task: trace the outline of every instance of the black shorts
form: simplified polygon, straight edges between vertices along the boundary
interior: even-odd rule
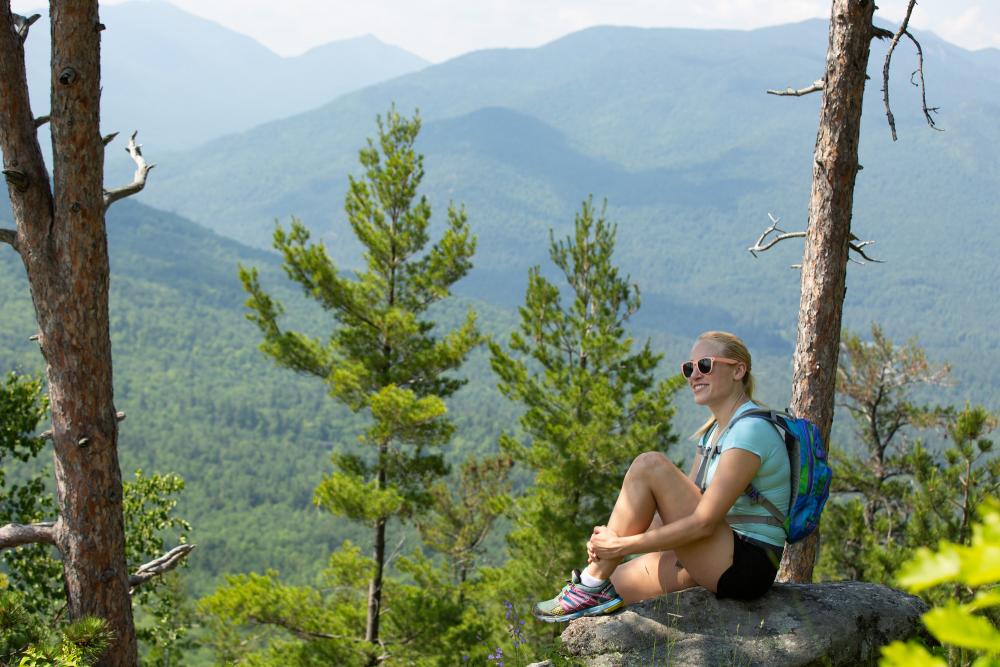
[[[733,563],[719,578],[716,595],[718,599],[729,598],[748,600],[758,598],[769,590],[775,579],[781,559],[783,548],[770,546],[733,531],[734,539]]]

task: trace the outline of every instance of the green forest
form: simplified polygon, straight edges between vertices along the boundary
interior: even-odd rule
[[[443,234],[430,235],[431,205],[419,192],[424,159],[414,148],[421,121],[392,110],[378,118],[378,135],[360,152],[361,176],[351,179],[344,206],[351,229],[364,248],[365,270],[342,271],[299,220],[275,224],[273,254],[252,250],[141,206],[121,207],[128,220],[110,220],[115,272],[113,329],[125,470],[128,561],[136,566],[178,544],[197,544],[184,565],[135,597],[144,664],[365,665],[375,660],[399,664],[501,664],[506,659],[563,661],[553,628],[526,622],[528,609],[565,572],[580,564],[581,537],[606,517],[627,464],[642,451],[662,451],[680,462],[691,454],[687,436],[698,419],[662,349],[677,360],[680,343],[630,326],[642,306],[641,291],[615,262],[616,227],[603,203],[583,200],[569,237],[549,236],[549,263],[530,269],[523,304],[515,312],[451,293],[475,264],[477,238],[461,203],[448,207]],[[834,497],[823,524],[824,544],[817,571],[819,580],[905,581],[909,560],[944,542],[963,548],[982,547],[977,511],[1000,490],[1000,459],[993,453],[994,407],[932,402],[952,381],[945,361],[932,360],[916,340],[893,342],[877,323],[862,332],[844,332],[839,374]],[[9,374],[2,385],[4,521],[39,521],[54,512],[42,437],[47,406],[37,351],[29,338],[31,305],[13,290],[4,294],[4,339],[25,341],[3,352]],[[1,635],[6,651],[54,664],[86,663],[107,646],[99,627],[67,625],[54,634],[43,620],[59,612],[61,568],[44,547],[24,547],[4,552],[4,599],[21,632]],[[930,603],[986,607],[979,585],[915,586]],[[762,354],[763,377],[783,372],[779,361]],[[21,283],[15,263],[4,260],[5,282]],[[779,397],[787,387],[765,382],[764,394]],[[926,648],[899,645],[899,656]]]
[[[157,667],[375,665],[571,666],[556,625],[534,621],[531,609],[586,564],[586,537],[608,518],[629,465],[642,452],[661,452],[686,471],[707,412],[694,403],[680,367],[698,333],[712,328],[737,332],[751,348],[759,402],[781,410],[789,405],[799,313],[801,238],[756,256],[747,251],[776,213],[788,230],[804,228],[817,106],[762,95],[775,80],[812,80],[823,64],[825,20],[750,31],[588,29],[535,49],[483,50],[430,67],[407,60],[403,75],[343,94],[322,106],[190,148],[169,145],[142,195],[107,208],[111,346],[127,568],[142,665]],[[927,605],[922,634],[886,645],[871,661],[886,665],[995,665],[1000,658],[1000,388],[995,255],[998,111],[999,59],[919,34],[937,60],[940,97],[954,100],[944,132],[930,132],[918,113],[898,112],[902,142],[889,143],[875,84],[868,84],[853,227],[876,261],[849,264],[829,448],[834,475],[813,576],[816,582],[871,582],[910,592]],[[55,521],[53,423],[38,321],[20,254],[0,245],[0,528]],[[100,618],[70,619],[63,568],[54,547],[33,544],[0,550],[0,666],[93,667],[116,639]],[[903,68],[892,73],[897,109],[920,109],[920,91]],[[0,207],[0,233],[16,226],[7,204]],[[871,63],[880,63],[886,44],[873,41]],[[109,160],[107,179],[116,180],[121,164]]]

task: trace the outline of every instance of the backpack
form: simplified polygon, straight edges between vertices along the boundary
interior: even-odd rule
[[[761,504],[773,516],[726,516],[729,523],[762,523],[781,526],[785,532],[787,543],[798,542],[810,534],[817,528],[825,504],[828,499],[832,473],[819,429],[815,424],[808,420],[794,417],[784,412],[763,409],[745,411],[731,421],[727,430],[741,419],[750,417],[763,419],[774,425],[783,436],[789,457],[791,494],[787,516],[750,484],[745,492],[752,502]],[[721,433],[716,445],[708,455],[703,449],[703,465],[698,474],[698,484],[702,487],[708,456],[718,455],[718,442],[722,440]]]

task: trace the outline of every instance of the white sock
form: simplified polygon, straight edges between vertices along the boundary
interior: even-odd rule
[[[584,570],[580,575],[581,583],[588,587],[594,588],[599,587],[606,583],[606,579],[598,579],[589,574],[588,570]]]

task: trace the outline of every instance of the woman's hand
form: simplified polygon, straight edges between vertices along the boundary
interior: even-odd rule
[[[615,531],[605,526],[598,526],[593,529],[592,535],[587,544],[588,556],[588,562],[594,562],[600,560],[618,560],[627,555],[625,542]]]

